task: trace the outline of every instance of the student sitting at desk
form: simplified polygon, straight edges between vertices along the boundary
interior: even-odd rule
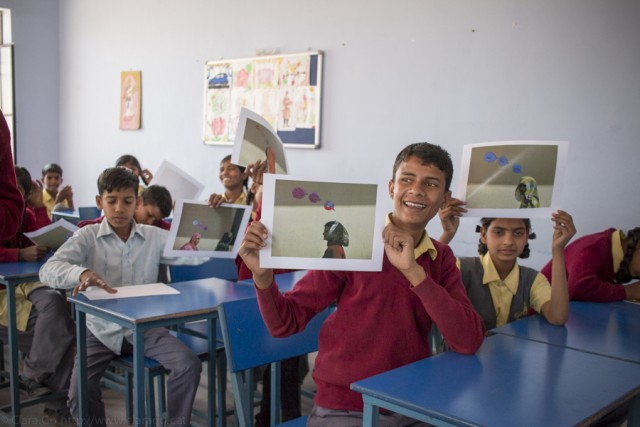
[[[197,264],[207,260],[202,258],[166,258],[162,256],[168,232],[157,227],[135,223],[133,218],[137,204],[138,179],[129,169],[116,167],[104,170],[98,180],[97,206],[105,211],[106,221],[81,228],[57,250],[41,269],[40,276],[42,281],[55,288],[73,289],[73,295],[92,286],[96,286],[114,294],[120,286],[157,282],[160,261],[167,264]],[[189,426],[194,398],[200,380],[201,364],[197,356],[163,327],[146,331],[144,339],[144,356],[157,360],[169,372],[168,387],[167,425]],[[106,426],[104,403],[101,399],[100,380],[111,360],[119,355],[132,353],[131,331],[116,324],[87,314],[87,339],[88,395],[90,424],[94,426]],[[78,364],[76,360],[72,376],[68,403],[74,417],[78,420],[79,414],[78,377]]]
[[[568,280],[569,298],[575,300],[598,302],[609,302],[630,299],[640,300],[640,269],[640,226],[631,230],[626,234],[621,230],[612,228],[596,233],[583,236],[573,242],[565,248],[566,266]],[[551,261],[541,270],[545,276],[550,277],[551,273]],[[634,283],[626,284],[634,279]]]
[[[74,210],[73,192],[71,186],[65,186],[60,188],[63,182],[63,172],[61,167],[55,163],[49,163],[42,168],[42,180],[44,187],[42,190],[43,200],[48,212],[50,219],[54,210]]]
[[[530,250],[528,240],[532,237],[530,220],[519,218],[481,218],[480,235],[478,250],[480,257],[460,257],[459,262],[463,282],[470,300],[483,319],[487,331],[528,315],[531,308],[543,315],[548,322],[557,325],[562,325],[567,321],[569,313],[569,305],[563,249],[576,232],[571,215],[563,211],[552,214],[552,220],[555,224],[552,242],[553,268],[553,288],[545,277],[533,269],[518,265],[517,258],[528,258]],[[456,215],[455,210],[443,209],[440,213],[441,222],[446,223],[449,215]],[[459,206],[463,203],[454,198],[450,203],[454,206]],[[449,238],[455,234],[455,230],[448,228]]]
[[[272,269],[260,268],[260,250],[264,247],[269,231],[258,221],[251,222],[238,253],[252,272],[261,313],[268,328],[274,336],[289,336],[302,329],[313,316],[337,301],[337,308],[322,326],[313,377],[318,387],[314,405],[307,426],[349,426],[362,424],[362,396],[349,388],[353,382],[430,356],[429,336],[432,326],[436,324],[453,350],[465,354],[472,354],[480,347],[484,336],[484,326],[465,293],[455,258],[450,248],[430,238],[424,228],[451,196],[449,189],[454,172],[449,154],[439,146],[426,143],[408,145],[396,157],[388,192],[395,206],[383,231],[384,255],[382,272],[311,271],[297,283],[291,292],[280,294]],[[402,426],[413,422],[398,414],[386,413],[381,415],[382,425]]]
[[[173,202],[170,193],[165,187],[157,185],[153,185],[144,189],[141,193],[138,199],[134,217],[136,223],[141,224],[153,225],[166,230],[170,229],[171,223],[165,220],[171,213],[173,206]],[[87,225],[101,223],[105,216],[100,217],[92,220],[86,220],[78,222],[78,227],[81,228]]]
[[[30,398],[47,395],[68,388],[73,362],[74,327],[64,297],[58,292],[38,282],[19,284],[16,288],[16,315],[18,334],[18,347],[25,355],[20,381],[22,387]],[[24,167],[15,166],[18,187],[25,200],[22,223],[16,235],[11,239],[0,242],[0,262],[33,262],[41,260],[47,254],[48,248],[34,245],[24,234],[50,224],[46,209],[42,200],[42,190]],[[59,399],[46,402],[45,412],[50,416],[67,421],[71,418],[64,399]],[[7,328],[7,305],[6,290],[0,284],[0,325],[0,337],[6,341]]]

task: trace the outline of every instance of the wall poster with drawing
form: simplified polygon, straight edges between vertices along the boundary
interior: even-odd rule
[[[322,52],[316,51],[296,54],[261,56],[241,59],[209,61],[205,64],[204,81],[205,90],[203,139],[205,144],[218,145],[233,145],[242,106],[250,109],[266,119],[277,133],[286,147],[318,148],[320,144],[320,122],[321,108]]]

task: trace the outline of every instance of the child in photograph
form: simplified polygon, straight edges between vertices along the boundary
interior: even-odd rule
[[[332,258],[345,259],[346,257],[344,247],[349,246],[349,236],[345,227],[339,221],[329,221],[324,226],[323,238],[327,241],[327,248],[323,254],[323,258]]]
[[[308,426],[349,426],[362,424],[362,396],[350,389],[350,383],[430,356],[429,333],[436,324],[453,351],[472,355],[480,346],[484,337],[484,328],[482,320],[468,299],[451,249],[428,236],[424,228],[451,196],[450,190],[453,168],[449,154],[441,147],[427,143],[407,145],[396,157],[389,186],[389,193],[394,206],[382,235],[385,250],[381,272],[327,271],[311,271],[300,280],[290,292],[280,293],[272,269],[260,268],[260,252],[265,246],[270,232],[260,221],[253,221],[244,236],[239,254],[252,273],[261,312],[269,331],[275,336],[289,336],[301,330],[315,314],[336,303],[338,308],[331,314],[322,327],[313,377],[317,386],[314,406],[308,418]],[[406,417],[392,413],[382,413],[381,425],[405,426],[415,422]]]
[[[565,248],[566,267],[569,295],[570,300],[598,302],[610,302],[628,299],[640,300],[640,243],[640,227],[636,227],[625,234],[621,229],[612,228],[580,237]],[[551,260],[541,271],[548,279],[551,275],[553,269]]]
[[[43,192],[43,201],[47,209],[48,215],[51,219],[53,211],[62,210],[74,210],[74,204],[72,187],[68,185],[60,188],[63,182],[63,170],[57,163],[49,163],[43,167],[42,172]]]
[[[193,233],[189,241],[180,247],[180,250],[191,251],[198,251],[198,245],[200,241],[201,237],[201,233]]]
[[[53,288],[72,289],[72,295],[85,291],[90,287],[99,287],[110,293],[116,293],[118,287],[158,282],[159,263],[172,264],[200,264],[207,258],[170,258],[162,256],[169,232],[158,227],[135,223],[134,216],[137,204],[138,178],[127,168],[115,167],[104,170],[98,179],[97,206],[105,212],[106,221],[81,228],[56,251],[40,270],[40,280]],[[158,361],[169,373],[167,380],[167,425],[189,426],[194,398],[200,380],[201,364],[197,356],[164,328],[154,328],[144,334],[144,355]],[[105,409],[101,396],[100,379],[114,357],[133,353],[131,331],[117,324],[88,314],[86,318],[87,326],[87,346],[86,351],[90,426],[106,426]],[[77,422],[79,414],[78,379],[78,364],[76,359],[69,390],[69,408]]]

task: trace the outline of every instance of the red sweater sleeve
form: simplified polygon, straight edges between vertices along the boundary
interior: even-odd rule
[[[23,198],[17,187],[16,179],[11,149],[10,142],[10,132],[4,117],[0,111],[0,239],[4,240],[14,237],[17,230],[21,222],[24,203]]]

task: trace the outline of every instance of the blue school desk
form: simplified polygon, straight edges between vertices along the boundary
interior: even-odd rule
[[[570,303],[569,319],[563,328],[549,324],[542,316],[530,316],[491,330],[492,333],[504,334],[550,344],[579,350],[596,354],[640,363],[640,304],[622,301],[609,303],[598,303],[574,301]]]
[[[45,262],[17,262],[15,263],[0,263],[0,284],[5,285],[7,293],[8,337],[10,366],[10,378],[11,414],[9,419],[3,407],[0,413],[0,418],[5,422],[9,422],[15,425],[20,425],[20,405],[19,369],[17,326],[15,304],[15,288],[17,284],[39,281],[39,269]]]
[[[79,391],[81,410],[80,417],[85,423],[88,418],[88,403],[86,399],[87,379],[86,354],[86,314],[90,314],[116,323],[133,331],[134,397],[134,422],[137,426],[145,424],[143,334],[147,329],[177,325],[183,323],[207,319],[209,355],[208,384],[209,388],[208,399],[209,426],[214,425],[215,404],[216,400],[215,379],[216,335],[215,320],[217,316],[217,307],[223,302],[249,298],[255,298],[255,289],[217,278],[208,278],[199,280],[173,283],[169,285],[181,291],[176,295],[164,295],[89,301],[83,293],[68,299],[75,305],[76,315],[78,364],[80,381]]]
[[[634,363],[501,334],[487,337],[477,354],[468,356],[450,351],[353,383],[350,388],[363,394],[364,406],[364,426],[377,426],[378,408],[385,408],[434,425],[443,426],[485,426],[500,427],[527,426],[531,427],[568,426],[586,424],[635,397],[636,407],[640,398],[640,364]]]

